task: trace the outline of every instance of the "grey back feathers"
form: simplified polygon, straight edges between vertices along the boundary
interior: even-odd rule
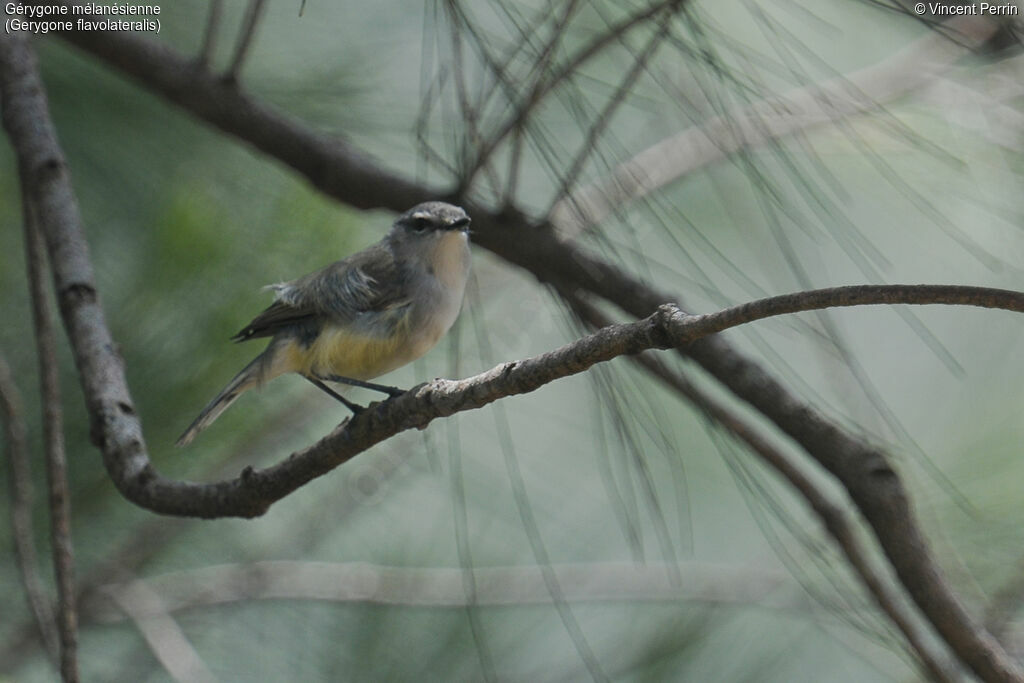
[[[273,335],[291,326],[303,325],[313,318],[322,318],[342,324],[351,322],[362,313],[386,311],[409,303],[409,285],[425,256],[426,249],[447,231],[467,232],[470,219],[461,208],[442,202],[421,203],[399,216],[385,239],[362,251],[294,281],[270,285],[276,294],[276,301],[233,337],[234,342]]]

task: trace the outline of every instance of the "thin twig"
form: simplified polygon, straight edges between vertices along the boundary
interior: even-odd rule
[[[802,88],[731,111],[657,142],[620,164],[608,179],[581,188],[555,205],[550,213],[552,222],[568,237],[602,221],[625,203],[639,199],[697,170],[745,149],[818,127],[845,117],[879,109],[881,105],[917,88],[928,85],[941,73],[948,70],[974,46],[981,44],[999,28],[997,22],[975,17],[959,17],[947,23],[966,41],[965,45],[955,43],[939,33],[931,33],[883,62],[842,77]]]
[[[60,668],[63,681],[69,683],[79,680],[77,656],[78,630],[70,502],[64,436],[64,425],[56,350],[56,341],[47,296],[45,247],[37,220],[37,187],[26,164],[18,164],[24,199],[23,212],[27,269],[39,365],[43,419],[44,455],[47,475],[52,549],[57,591],[57,628],[60,638]]]
[[[406,567],[384,566],[361,562],[262,561],[245,564],[217,565],[147,577],[144,582],[160,599],[153,614],[143,607],[132,618],[172,614],[179,611],[254,600],[307,600],[426,607],[503,606],[550,604],[550,596],[540,566],[490,566],[473,568],[477,588],[472,597],[466,594],[462,567]],[[565,599],[573,602],[596,601],[696,601],[728,605],[749,604],[779,609],[810,611],[814,605],[785,572],[756,570],[746,567],[688,561],[668,567],[661,563],[610,562],[554,563],[550,569],[565,588]],[[104,585],[87,607],[95,619],[109,622],[120,617],[103,598],[112,599],[138,582],[134,581]],[[673,574],[684,578],[681,586],[670,579]]]
[[[695,339],[717,333],[736,326],[779,315],[830,308],[885,304],[890,305],[902,304],[925,305],[937,304],[974,306],[1024,312],[1024,293],[1009,290],[955,285],[861,285],[820,289],[770,297],[727,308],[715,313],[687,317],[689,332]]]
[[[135,580],[123,586],[118,591],[108,594],[133,621],[154,655],[170,676],[183,683],[213,683],[218,680],[208,668],[176,622],[163,606],[160,596],[143,581]]]
[[[564,630],[594,683],[610,683],[610,679],[582,628],[574,610],[565,599],[563,591],[553,570],[551,557],[540,530],[515,448],[515,441],[504,404],[496,404],[491,412],[497,437],[497,445],[501,452],[505,470],[515,506],[534,559],[541,573],[545,585]],[[479,316],[474,316],[477,340],[485,360],[494,357],[487,334],[480,327],[481,320]]]
[[[553,206],[558,203],[571,192],[586,162],[595,151],[599,140],[610,123],[615,113],[625,101],[641,75],[664,42],[665,37],[672,25],[672,14],[681,0],[667,5],[660,19],[660,25],[639,54],[635,55],[629,68],[588,130],[576,156],[560,179],[561,188],[554,200]],[[552,206],[544,213],[551,214]]]
[[[5,438],[9,475],[9,501],[11,512],[12,533],[18,570],[36,629],[52,661],[59,666],[60,656],[59,636],[56,629],[53,611],[42,582],[34,539],[32,516],[32,487],[27,437],[22,400],[9,367],[4,357],[0,353],[0,407],[4,418]]]
[[[445,8],[451,15],[450,26],[451,48],[452,52],[451,65],[455,90],[461,118],[460,124],[465,127],[463,145],[459,152],[460,162],[469,162],[471,150],[479,146],[482,136],[477,118],[478,112],[470,101],[467,89],[465,70],[465,60],[462,49],[463,39],[456,16],[455,0],[448,0],[445,4]],[[489,159],[484,166],[484,172],[495,196],[499,194],[500,181]]]
[[[547,78],[539,77],[518,107],[497,132],[481,145],[474,164],[463,178],[462,184],[466,187],[470,186],[476,174],[505,138],[511,133],[523,127],[534,110],[544,99],[547,94],[565,79],[575,74],[580,67],[598,54],[612,43],[622,39],[625,34],[663,12],[667,6],[679,4],[679,0],[658,0],[647,7],[624,19],[580,48]]]
[[[682,396],[748,446],[751,451],[776,471],[796,489],[818,516],[857,574],[862,584],[882,610],[903,634],[925,672],[934,681],[956,681],[960,678],[955,666],[946,652],[941,651],[923,630],[920,616],[907,606],[905,598],[888,575],[872,561],[872,553],[861,542],[847,502],[838,500],[830,491],[818,485],[805,471],[805,467],[786,452],[774,445],[736,411],[730,408],[679,373],[671,369],[658,357],[651,354],[641,354],[630,357],[667,386]],[[575,312],[589,325],[595,328],[607,327],[612,322],[599,310],[573,294],[568,299]]]
[[[265,0],[250,0],[236,45],[235,52],[229,67],[223,76],[225,82],[231,84],[237,83],[241,69],[253,41],[259,21],[265,6]]]
[[[200,68],[208,70],[214,53],[222,12],[223,4],[222,0],[210,0],[209,12],[204,34],[202,46],[198,58],[197,62]]]

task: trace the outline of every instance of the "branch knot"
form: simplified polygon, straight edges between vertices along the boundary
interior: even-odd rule
[[[653,323],[650,333],[652,345],[657,348],[662,349],[674,348],[689,340],[684,338],[685,320],[691,316],[685,312],[676,303],[666,303],[659,306],[654,316]]]

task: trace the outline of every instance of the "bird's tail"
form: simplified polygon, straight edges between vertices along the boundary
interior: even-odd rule
[[[176,446],[181,447],[188,445],[196,436],[200,432],[211,424],[244,392],[259,385],[262,381],[266,352],[258,356],[244,368],[211,400],[179,438],[176,442]]]

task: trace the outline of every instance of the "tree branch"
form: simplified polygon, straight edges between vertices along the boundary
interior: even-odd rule
[[[260,561],[246,564],[217,565],[147,577],[144,584],[159,598],[155,615],[174,613],[178,611],[253,600],[309,600],[426,607],[504,606],[552,603],[539,566],[493,566],[473,568],[478,587],[472,599],[465,594],[463,568],[382,566],[363,562]],[[759,571],[729,565],[689,562],[669,566],[659,563],[607,562],[553,564],[551,568],[569,601],[692,601],[727,604],[753,604],[790,610],[810,610],[814,603],[784,573]],[[140,581],[110,583],[100,588],[89,603],[95,619],[107,621],[120,617],[108,602]],[[150,611],[142,610],[128,616],[137,618],[150,616]],[[683,577],[682,587],[670,578],[673,574]]]
[[[174,680],[183,683],[214,683],[218,680],[205,664],[177,623],[163,606],[161,597],[142,581],[136,580],[123,585],[119,591],[110,593],[110,597],[133,621],[155,657]]]
[[[32,518],[32,487],[29,454],[22,401],[6,360],[0,354],[0,410],[4,416],[5,439],[9,476],[9,500],[13,539],[18,570],[35,626],[46,650],[55,664],[59,666],[60,656],[59,637],[55,626],[53,610],[42,583],[34,538]]]
[[[56,623],[60,641],[60,667],[62,680],[67,683],[79,680],[77,657],[78,625],[74,579],[73,545],[71,535],[71,515],[64,436],[64,424],[56,352],[56,342],[46,290],[46,272],[45,249],[36,219],[35,207],[30,194],[33,186],[25,166],[19,164],[20,181],[22,186],[24,232],[27,268],[39,367],[44,445],[44,459],[47,473],[52,552],[57,589]]]
[[[223,0],[211,0],[210,3],[208,17],[204,31],[204,36],[197,63],[201,69],[208,70],[213,59],[223,6]]]
[[[233,84],[237,82],[242,66],[247,55],[265,6],[265,0],[250,0],[237,41],[233,58],[230,65],[223,78],[226,83]]]

